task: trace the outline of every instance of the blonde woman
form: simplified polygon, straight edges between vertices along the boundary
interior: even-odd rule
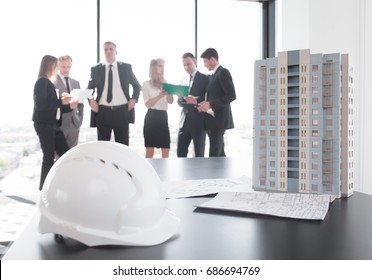
[[[173,103],[173,96],[168,94],[166,91],[162,90],[162,83],[165,83],[164,74],[164,65],[165,63],[163,59],[153,59],[150,63],[149,80],[144,82],[142,88],[143,96],[145,105],[148,109],[144,122],[144,129],[143,129],[146,151],[146,158],[153,158],[155,150],[155,148],[161,148],[162,158],[169,158],[170,142],[170,135],[168,123],[168,117],[167,113],[168,105]]]

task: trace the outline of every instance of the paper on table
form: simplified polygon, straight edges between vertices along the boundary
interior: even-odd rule
[[[290,218],[317,220],[324,220],[330,204],[330,195],[319,195],[290,193],[275,193],[255,191],[253,192],[219,193],[215,198],[196,207],[246,212]]]
[[[242,176],[238,178],[226,179],[212,179],[190,180],[167,182],[162,182],[162,189],[164,193],[166,198],[181,198],[197,196],[201,196],[210,194],[214,194],[220,192],[248,192],[253,191],[252,186],[252,179],[246,176]]]
[[[73,100],[78,100],[79,103],[83,103],[87,98],[91,97],[93,90],[91,89],[82,90],[80,89],[74,89],[70,92],[70,96],[71,95]]]
[[[162,86],[163,90],[167,91],[168,93],[172,95],[187,96],[189,93],[189,86],[180,85],[176,85],[165,83],[163,83]]]

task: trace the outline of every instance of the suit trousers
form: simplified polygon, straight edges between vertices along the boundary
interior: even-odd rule
[[[82,116],[80,116],[76,108],[75,110],[65,113],[62,114],[62,123],[60,127],[61,131],[64,133],[68,146],[71,148],[77,145],[78,143],[80,128],[82,121]]]
[[[207,133],[209,138],[210,144],[209,153],[209,157],[226,157],[224,149],[224,134],[226,130],[227,129],[207,129]]]
[[[99,105],[99,111],[97,115],[97,130],[98,140],[110,141],[111,137],[112,131],[114,132],[115,142],[127,145],[129,145],[129,117],[128,106],[126,103],[125,105],[113,106],[109,106]]]
[[[177,149],[177,156],[180,157],[187,157],[188,152],[188,148],[191,142],[192,139],[193,141],[194,147],[195,157],[204,157],[205,149],[205,145],[206,131],[202,128],[195,128],[190,125],[186,117],[186,119],[183,125],[180,129],[178,134]]]
[[[43,154],[40,181],[39,190],[42,190],[43,185],[46,177],[49,171],[53,165],[55,156],[55,152],[60,158],[69,148],[63,133],[59,128],[57,122],[54,124],[39,123],[35,122],[34,125],[35,130],[39,138],[40,144]]]

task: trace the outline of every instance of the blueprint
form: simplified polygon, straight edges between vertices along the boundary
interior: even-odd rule
[[[242,176],[238,178],[220,179],[211,179],[189,180],[178,181],[168,182],[162,182],[162,189],[164,194],[166,198],[183,198],[197,196],[201,196],[210,194],[214,194],[220,192],[249,192],[253,191],[252,186],[252,179],[246,176]]]
[[[309,194],[287,193],[276,193],[253,191],[255,192],[221,192],[214,199],[197,206],[199,207],[246,212],[252,213],[276,216],[289,218],[317,220],[324,220],[328,210],[331,199],[331,195],[317,195]]]

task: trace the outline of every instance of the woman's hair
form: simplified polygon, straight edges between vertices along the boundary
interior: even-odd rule
[[[56,66],[57,68],[58,60],[56,57],[50,55],[46,55],[42,58],[39,70],[38,78],[43,77],[47,78],[49,79],[53,73],[53,69],[54,70]]]
[[[157,65],[158,67],[159,63],[163,63],[164,66],[164,59],[157,58],[159,59],[152,59],[150,63],[149,75],[151,83],[155,86],[159,87],[160,86],[162,85],[160,84],[165,82],[164,76],[164,73],[158,73]]]

